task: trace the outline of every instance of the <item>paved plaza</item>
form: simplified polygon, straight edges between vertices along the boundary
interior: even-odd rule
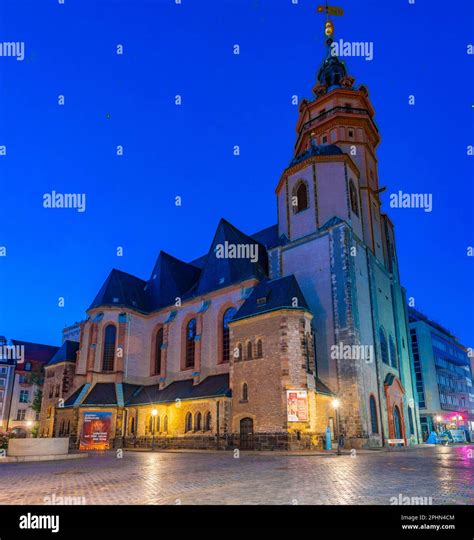
[[[232,452],[193,453],[187,452],[125,452],[119,460],[113,451],[77,460],[8,464],[0,465],[1,490],[0,504],[44,504],[46,498],[74,497],[86,504],[181,504],[185,505],[202,504],[390,504],[390,497],[432,497],[432,504],[474,504],[474,447],[441,447],[399,451],[363,451],[355,455],[285,455],[276,453],[241,453],[237,459]]]

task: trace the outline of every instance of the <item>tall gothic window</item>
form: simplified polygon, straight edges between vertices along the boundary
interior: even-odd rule
[[[389,365],[389,356],[388,351],[387,340],[385,332],[385,330],[381,327],[379,331],[380,341],[381,352],[382,360],[385,364]]]
[[[263,356],[263,346],[262,341],[260,338],[257,342],[257,350],[256,355],[257,353],[257,358],[262,358]]]
[[[242,388],[242,400],[244,401],[248,401],[248,387],[247,383],[243,383]]]
[[[370,405],[371,425],[371,429],[373,434],[377,434],[379,433],[378,428],[378,420],[376,403],[375,399],[373,395],[371,395],[370,398]]]
[[[156,332],[155,346],[154,355],[153,374],[158,375],[161,373],[162,365],[162,350],[161,348],[163,344],[163,328],[161,328]]]
[[[185,431],[187,432],[192,431],[192,415],[189,411],[186,415],[185,422]]]
[[[102,370],[105,371],[114,371],[114,363],[116,343],[116,327],[111,324],[106,327],[104,333],[103,355]]]
[[[223,318],[222,335],[222,362],[229,362],[230,356],[230,336],[229,323],[232,319],[236,312],[235,308],[231,307],[225,311]]]
[[[390,335],[389,338],[389,344],[390,356],[391,366],[396,369],[398,369],[398,362],[396,348],[392,335]]]
[[[293,207],[296,214],[308,208],[309,206],[308,190],[305,182],[301,181],[298,185],[294,193],[294,197],[296,197],[296,203]]]
[[[191,319],[188,323],[186,329],[186,350],[185,367],[190,368],[194,367],[195,363],[195,349],[196,327],[196,319]]]
[[[247,344],[247,360],[251,360],[253,357],[253,346],[251,341],[250,340]]]
[[[206,411],[204,422],[204,431],[211,431],[212,419],[211,413],[209,410],[207,413]]]
[[[197,414],[196,412],[195,419],[194,430],[197,431],[202,431],[202,415],[199,411]]]
[[[349,192],[351,208],[352,212],[359,216],[359,209],[357,193],[354,183],[351,179],[349,182]]]

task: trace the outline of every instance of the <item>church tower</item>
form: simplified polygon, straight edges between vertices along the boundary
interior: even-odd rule
[[[283,173],[276,188],[280,245],[270,252],[270,271],[273,278],[294,274],[312,310],[318,376],[338,396],[340,404],[338,428],[345,433],[352,447],[385,445],[395,438],[414,445],[418,440],[418,416],[413,391],[405,297],[405,290],[400,286],[393,225],[381,210],[380,189],[376,154],[380,139],[367,87],[355,83],[344,62],[334,54],[334,25],[329,15],[342,15],[342,9],[325,6],[317,10],[326,14],[326,54],[316,76],[312,99],[305,99],[300,102],[293,157]]]

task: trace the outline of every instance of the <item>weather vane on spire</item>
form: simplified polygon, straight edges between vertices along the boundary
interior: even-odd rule
[[[329,16],[343,16],[345,11],[341,8],[333,6],[329,6],[326,0],[326,5],[321,7],[321,5],[317,7],[317,13],[326,13],[325,34],[327,38],[327,44],[331,45],[333,41],[332,37],[334,33],[334,25]]]

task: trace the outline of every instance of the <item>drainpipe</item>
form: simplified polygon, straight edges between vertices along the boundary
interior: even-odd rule
[[[371,305],[371,321],[372,329],[374,340],[374,347],[377,342],[377,335],[375,329],[374,315],[373,304],[373,300],[372,296],[373,286],[371,275],[372,272],[370,264],[369,255],[368,249],[366,252],[366,256],[368,268],[368,275],[370,295]],[[383,421],[382,408],[382,403],[380,391],[380,374],[378,364],[377,355],[376,353],[375,362],[377,382],[377,392],[379,404],[379,411],[380,423],[382,439],[382,446],[385,447],[385,437]],[[377,354],[377,347],[374,348]],[[388,410],[386,414],[389,414]]]

